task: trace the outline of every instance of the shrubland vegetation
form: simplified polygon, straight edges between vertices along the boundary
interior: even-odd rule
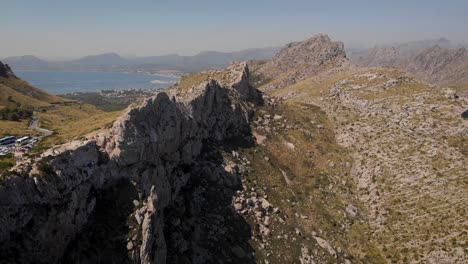
[[[0,109],[0,119],[3,120],[15,121],[19,121],[22,119],[28,119],[32,117],[33,113],[34,112],[30,109],[26,109],[21,107],[9,108],[11,107],[7,107]]]

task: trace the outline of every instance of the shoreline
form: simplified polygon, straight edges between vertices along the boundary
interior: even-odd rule
[[[15,71],[20,72],[58,72],[79,73],[113,73],[132,74],[147,75],[151,75],[170,78],[179,78],[185,74],[187,74],[183,72],[179,72],[175,71],[170,73],[166,72],[158,72],[138,71],[109,71],[87,70],[52,70],[54,69],[46,70],[28,70],[18,69]]]

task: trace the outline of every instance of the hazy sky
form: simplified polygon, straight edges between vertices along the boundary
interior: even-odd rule
[[[329,34],[333,39],[343,41],[347,47],[368,46],[381,43],[393,43],[402,41],[446,37],[457,43],[468,43],[468,0],[426,0],[416,1],[384,0],[337,0],[331,1],[257,0],[192,0],[188,1],[174,0],[108,0],[55,0],[0,0],[0,57],[31,54],[47,58],[73,57],[108,52],[114,52],[128,56],[160,55],[169,53],[192,54],[205,50],[229,51],[257,47],[279,46],[292,41],[301,40],[320,32]]]

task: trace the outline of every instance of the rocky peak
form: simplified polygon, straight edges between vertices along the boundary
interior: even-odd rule
[[[319,34],[300,42],[294,42],[287,45],[273,58],[256,70],[256,73],[263,76],[267,79],[278,79],[275,83],[268,84],[265,88],[265,90],[279,89],[306,78],[331,71],[335,71],[349,65],[343,42],[335,42],[327,35]],[[276,78],[281,75],[283,78]]]
[[[315,67],[327,64],[339,64],[343,61],[347,60],[343,42],[333,42],[328,35],[318,34],[304,41],[292,43],[289,44],[278,53],[278,55],[273,58],[272,63],[278,66],[282,71],[286,71],[295,68],[303,66],[311,67]]]
[[[10,78],[17,78],[13,72],[8,64],[3,64],[0,60],[0,75],[1,77]]]

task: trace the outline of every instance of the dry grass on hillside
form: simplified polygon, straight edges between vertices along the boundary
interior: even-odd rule
[[[352,149],[354,162],[351,174],[359,187],[356,193],[368,213],[372,241],[377,244],[387,260],[394,263],[424,262],[429,259],[437,259],[438,252],[445,254],[446,263],[454,263],[463,258],[463,248],[466,248],[466,201],[466,160],[467,146],[465,134],[466,122],[459,116],[466,108],[466,98],[455,99],[447,96],[445,87],[433,87],[395,70],[383,69],[365,69],[348,76],[335,76],[332,80],[314,84],[313,78],[288,87],[275,93],[289,98],[289,102],[304,102],[319,105],[335,123],[335,134],[339,143]],[[463,85],[455,87],[457,92],[463,92]]]
[[[359,207],[359,203],[352,197],[356,190],[349,172],[352,161],[348,150],[339,146],[335,141],[332,130],[333,124],[319,108],[311,105],[295,103],[286,103],[274,109],[264,107],[256,111],[255,119],[262,118],[267,114],[271,116],[278,115],[283,118],[279,121],[274,121],[266,125],[255,125],[254,132],[267,137],[260,146],[240,151],[251,161],[252,171],[247,177],[244,188],[249,191],[253,186],[257,189],[265,188],[265,194],[273,205],[279,207],[282,215],[288,215],[284,223],[275,221],[270,225],[272,234],[267,250],[262,250],[258,241],[252,241],[254,248],[261,248],[256,253],[257,261],[267,260],[271,263],[294,263],[301,254],[301,250],[304,246],[325,263],[332,263],[337,261],[318,245],[312,235],[313,233],[329,242],[335,249],[340,248],[344,250],[338,254],[339,260],[350,259],[355,263],[384,263],[381,253],[369,240],[365,232],[369,229],[360,215],[353,218],[346,213],[347,204],[354,204]],[[303,235],[297,236],[297,228]],[[283,171],[290,182],[286,181]],[[253,219],[246,219],[253,224]],[[289,142],[294,148],[288,147]]]
[[[40,144],[45,145],[50,145],[61,144],[74,139],[77,139],[93,131],[110,126],[116,118],[122,114],[122,111],[110,112],[104,112],[97,109],[93,106],[83,104],[82,106],[78,105],[62,106],[37,114],[41,119],[40,126],[47,129],[54,131],[54,135],[48,137]]]
[[[13,135],[20,136],[25,135],[38,134],[28,128],[29,124],[29,120],[14,121],[0,120],[0,137],[3,137],[9,135]]]
[[[24,80],[11,78],[0,78],[0,84],[10,88],[26,97],[47,103],[56,103],[65,102],[69,101],[69,100],[53,95],[47,93],[42,90],[32,86]]]
[[[0,105],[3,106],[13,107],[17,107],[17,104],[20,104],[21,106],[34,107],[32,108],[41,107],[46,107],[51,105],[48,102],[40,101],[31,97],[24,95],[11,88],[4,85],[0,84]]]

